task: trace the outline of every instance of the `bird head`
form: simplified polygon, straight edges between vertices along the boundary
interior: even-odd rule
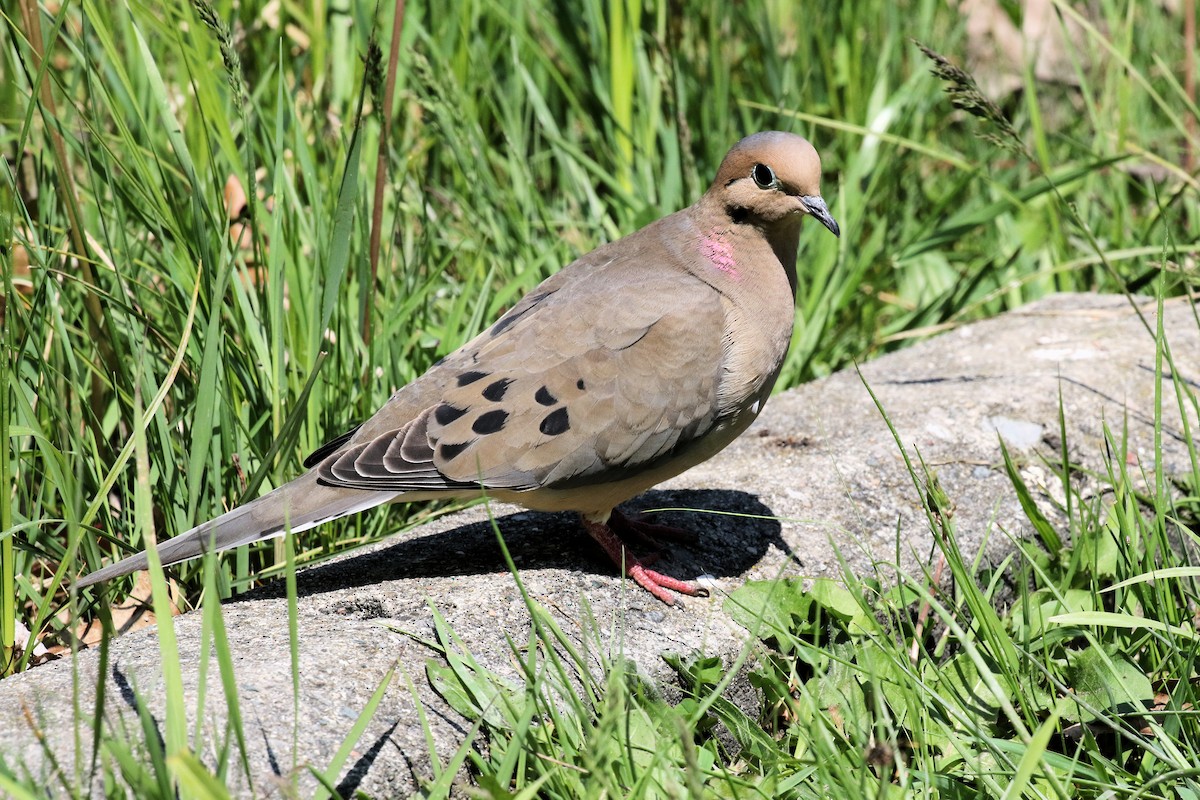
[[[805,215],[812,216],[836,236],[840,236],[840,229],[820,194],[821,161],[817,151],[806,139],[792,133],[769,131],[748,136],[736,144],[724,158],[710,192],[719,195],[733,222],[755,224],[766,227],[798,221]]]

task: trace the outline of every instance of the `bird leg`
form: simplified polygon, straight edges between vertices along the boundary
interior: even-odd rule
[[[585,517],[581,517],[582,522],[589,535],[600,545],[616,566],[625,570],[626,575],[653,595],[668,605],[675,605],[675,598],[668,590],[691,596],[708,596],[707,590],[692,583],[679,580],[646,568],[645,564],[634,556],[629,550],[618,533],[607,524],[589,520]]]
[[[608,524],[620,538],[632,537],[641,542],[651,546],[658,546],[658,541],[662,540],[679,543],[694,544],[699,540],[695,531],[680,527],[650,522],[645,519],[645,515],[627,516],[615,508],[611,513]]]

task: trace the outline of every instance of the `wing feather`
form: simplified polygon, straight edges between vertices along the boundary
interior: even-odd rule
[[[523,491],[603,482],[655,466],[677,456],[715,427],[722,417],[719,387],[725,352],[725,309],[722,297],[707,284],[686,273],[607,260],[575,273],[568,284],[555,275],[483,333],[401,391],[340,450],[326,457],[318,469],[323,484],[384,491],[458,490],[468,486]],[[615,283],[633,281],[637,287],[613,291]]]

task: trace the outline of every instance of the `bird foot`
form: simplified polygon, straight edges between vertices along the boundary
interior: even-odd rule
[[[709,591],[693,583],[680,580],[646,568],[646,563],[657,559],[657,554],[643,561],[634,556],[627,547],[621,536],[615,528],[634,533],[634,538],[649,539],[644,530],[636,530],[650,523],[635,523],[622,515],[613,514],[627,523],[632,523],[633,527],[623,528],[619,522],[616,527],[582,518],[582,523],[589,534],[603,549],[618,568],[624,568],[626,575],[667,605],[674,605],[676,601],[672,591],[689,596],[708,597]],[[650,525],[655,528],[666,526]]]

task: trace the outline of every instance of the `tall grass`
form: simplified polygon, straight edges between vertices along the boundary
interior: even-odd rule
[[[1173,494],[1160,484],[1149,493],[1119,431],[1106,432],[1112,457],[1102,491],[1068,459],[1070,433],[1063,425],[1063,462],[1047,464],[1064,476],[1061,527],[1044,518],[1015,467],[1008,472],[1031,525],[1043,529],[1039,541],[1013,541],[1013,555],[985,569],[958,550],[952,499],[940,489],[935,474],[895,436],[937,544],[932,561],[945,567],[911,574],[886,561],[864,576],[844,567],[836,579],[751,582],[733,591],[724,607],[756,635],[732,666],[716,658],[668,656],[684,687],[685,701],[669,705],[611,652],[602,667],[603,686],[588,683],[593,667],[556,637],[552,615],[531,601],[532,641],[513,644],[513,656],[525,667],[523,686],[489,672],[438,618],[427,673],[445,701],[484,730],[484,745],[463,744],[482,789],[551,798],[608,796],[782,798],[868,797],[1031,798],[1190,797],[1200,789],[1200,726],[1197,715],[1200,640],[1194,620],[1200,601],[1196,493]],[[1168,347],[1160,329],[1156,430],[1162,431],[1162,386],[1173,384],[1181,403],[1195,410],[1196,390],[1162,366]],[[754,716],[722,695],[751,654],[749,682],[760,692],[762,711]],[[1193,487],[1200,474],[1194,467],[1179,480]],[[1188,453],[1195,465],[1196,445],[1188,439]],[[583,687],[561,676],[582,675]],[[1161,439],[1152,457],[1162,464]]]
[[[1080,90],[1047,89],[1050,101],[1084,102],[1053,134],[1033,120],[1041,87],[1028,85],[1025,102],[1004,109],[1035,139],[1036,167],[980,137],[974,124],[949,112],[910,34],[952,53],[963,43],[961,21],[932,1],[796,11],[787,3],[753,2],[728,9],[584,3],[579,17],[554,3],[513,13],[502,4],[461,0],[444,7],[409,6],[398,72],[380,272],[373,282],[368,267],[369,169],[379,141],[378,98],[367,90],[359,61],[373,35],[384,36],[371,4],[352,4],[348,16],[272,16],[254,3],[225,7],[69,5],[41,19],[42,46],[34,46],[25,18],[10,18],[2,68],[10,86],[4,124],[14,241],[32,266],[28,278],[6,270],[7,366],[15,484],[13,525],[24,526],[8,574],[27,576],[9,597],[46,612],[57,603],[45,580],[61,565],[60,578],[113,552],[101,542],[141,543],[129,513],[130,473],[110,468],[140,423],[131,412],[134,390],[167,392],[148,426],[154,505],[164,535],[182,530],[293,474],[298,456],[371,412],[390,394],[575,255],[694,200],[729,144],[750,130],[781,127],[809,134],[824,154],[829,198],[846,234],[805,239],[795,341],[781,384],[788,386],[941,326],[1001,310],[1052,289],[1118,288],[1143,274],[1167,218],[1192,214],[1193,193],[1155,187],[1133,170],[1145,149],[1167,164],[1178,160],[1180,89],[1157,66],[1179,49],[1169,19],[1144,20],[1134,36],[1114,40],[1094,31],[1088,45],[1110,51],[1125,71],[1082,70]],[[322,550],[379,535],[402,520],[378,514],[314,532],[305,550]],[[282,556],[241,553],[220,582],[224,592]],[[232,176],[252,194],[232,210],[224,188]],[[1110,2],[1104,21],[1120,22],[1128,7]],[[78,559],[64,560],[73,532],[80,532]],[[377,332],[368,345],[361,336],[369,316]],[[186,328],[191,297],[198,291],[195,320]],[[1130,80],[1156,92],[1129,92]]]
[[[756,0],[731,5],[537,2],[514,8],[492,0],[407,5],[382,208],[371,207],[383,103],[362,65],[372,39],[389,35],[392,9],[354,0],[337,8],[261,2],[117,5],[88,1],[44,7],[22,0],[4,13],[0,55],[0,137],[5,155],[0,204],[4,313],[0,413],[0,564],[0,671],[23,669],[31,652],[11,650],[17,618],[48,644],[72,640],[65,585],[81,570],[210,517],[294,475],[301,455],[372,412],[391,394],[576,255],[695,200],[731,142],[752,131],[779,127],[807,134],[824,154],[827,198],[844,231],[840,241],[805,233],[795,335],[781,389],[936,330],[1014,306],[1052,290],[1136,290],[1162,274],[1167,293],[1194,281],[1196,181],[1177,166],[1196,147],[1186,123],[1196,108],[1175,76],[1184,51],[1170,14],[1142,14],[1137,0],[1103,0],[1079,50],[1073,88],[1033,81],[998,106],[1031,157],[996,146],[993,129],[951,109],[911,36],[962,62],[967,40],[958,14],[937,0],[826,5]],[[331,524],[304,536],[297,560],[351,546],[419,520],[427,509],[412,507]],[[240,551],[213,574],[208,591],[223,596],[288,561],[280,543]],[[368,257],[369,221],[378,212],[385,232],[377,276]],[[196,564],[178,571],[193,603],[205,572]]]

